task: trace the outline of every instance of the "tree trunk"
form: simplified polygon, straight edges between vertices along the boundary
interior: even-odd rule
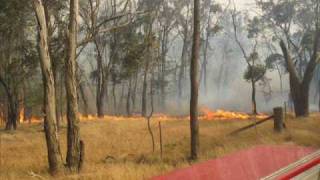
[[[135,110],[136,100],[137,85],[138,83],[138,73],[136,73],[135,78],[134,86],[131,97],[132,103],[132,109]]]
[[[206,32],[206,37],[205,44],[203,48],[203,61],[200,76],[200,81],[203,80],[204,90],[205,96],[207,93],[207,72],[208,56],[209,41],[210,35],[210,19],[211,21],[210,14],[212,12],[209,12],[209,16],[208,18]]]
[[[199,52],[200,44],[200,14],[199,10],[200,6],[200,0],[194,0],[194,25],[193,44],[192,51],[191,68],[190,72],[191,86],[191,90],[190,111],[190,118],[191,140],[191,159],[193,160],[197,160],[198,158],[199,140],[199,132],[198,111],[198,91],[199,87],[198,70],[199,56],[200,56]]]
[[[152,144],[152,152],[156,151],[155,150],[155,143],[154,136],[151,126],[151,117],[147,117],[147,123],[148,131],[150,135]]]
[[[146,62],[144,73],[143,87],[142,96],[142,104],[141,115],[144,117],[146,117],[147,113],[146,115],[147,111],[147,77],[149,68],[149,64],[150,63]]]
[[[83,102],[83,107],[84,105],[83,109],[84,111],[83,113],[85,114],[83,114],[86,118],[89,114],[88,100],[87,97],[85,93],[84,83],[80,83],[79,86],[79,87],[81,98]]]
[[[78,102],[77,93],[76,70],[76,64],[77,30],[77,24],[78,26],[77,20],[79,7],[78,0],[70,0],[70,10],[69,29],[68,48],[68,52],[67,57],[65,62],[66,74],[66,80],[67,106],[67,119],[68,123],[67,140],[67,155],[66,162],[67,160],[67,165],[71,172],[75,172],[79,171],[81,148],[80,147],[80,131],[78,113]]]
[[[124,103],[125,95],[125,83],[122,83],[122,86],[121,95],[119,99],[118,109],[121,110],[121,113],[119,114],[123,114],[122,113],[122,108],[126,106],[122,106],[124,105],[123,101]]]
[[[19,102],[15,100],[14,99],[12,96],[8,98],[8,115],[6,124],[6,128],[5,129],[9,131],[12,130],[16,130],[17,128],[17,123],[19,116],[19,108],[18,106]]]
[[[56,111],[57,125],[57,129],[59,132],[61,120],[60,119],[58,107],[59,101],[62,97],[58,98],[58,88],[57,77],[58,73],[56,71],[58,70],[54,70],[56,68],[53,68],[53,74],[54,78],[55,86],[55,93],[56,107]]]
[[[154,79],[153,75],[153,71],[151,74],[152,76],[150,82],[151,80],[150,85],[150,104],[151,108],[150,108],[151,110],[149,115],[146,115],[148,130],[151,137],[152,145],[152,149],[154,153],[155,151],[155,143],[154,136],[151,126],[151,119],[153,115],[154,111],[154,102],[153,98],[154,100],[153,93],[154,95],[153,90],[153,85],[152,83]]]
[[[309,116],[309,86],[302,86],[302,84],[297,84],[293,85],[293,84],[289,87],[291,87],[291,91],[294,107],[295,113],[297,117],[305,117]]]
[[[117,113],[117,102],[115,90],[116,90],[116,82],[113,82],[112,94],[113,96],[113,103],[114,109],[113,107],[114,111],[114,115],[117,115],[118,111]]]
[[[61,74],[60,79],[59,93],[60,91],[59,96],[61,98],[58,106],[59,106],[58,110],[59,114],[58,115],[60,119],[61,122],[63,122],[64,110],[63,112],[64,108],[64,104],[65,106],[64,102],[65,103],[63,99],[65,99],[64,96],[64,92],[65,88],[63,87],[64,83],[63,83],[64,81],[62,80],[64,80],[62,75]]]
[[[0,75],[0,85],[1,83],[3,87],[7,96],[7,112],[6,125],[5,130],[16,130],[17,126],[17,122],[19,114],[19,107],[18,109],[19,102],[17,98],[15,98],[19,96],[18,95],[14,95],[12,88],[10,88],[10,84],[6,83],[2,77]]]
[[[318,99],[319,97],[318,102],[319,113],[320,111],[320,81],[317,83],[319,83],[318,86]]]
[[[282,50],[284,57],[285,60],[287,64],[287,69],[289,73],[290,87],[290,91],[292,98],[294,106],[295,113],[297,117],[305,117],[309,116],[309,90],[318,59],[319,59],[318,54],[318,47],[320,34],[320,30],[318,26],[317,28],[314,41],[313,54],[311,57],[306,69],[302,80],[300,80],[290,54],[287,47],[283,41],[280,42],[280,46]]]
[[[320,96],[319,94],[319,98],[318,107],[319,109],[318,110],[320,113]]]
[[[178,101],[181,101],[183,93],[183,83],[185,72],[186,62],[187,56],[188,52],[187,54],[188,48],[187,33],[185,33],[184,38],[182,53],[181,58],[181,63],[179,72],[178,83]]]
[[[132,79],[130,78],[128,87],[127,98],[126,104],[127,116],[131,116],[132,115],[131,112],[131,105],[130,101],[131,97],[131,93]]]
[[[63,168],[63,165],[61,157],[61,153],[59,145],[58,137],[56,120],[55,85],[51,64],[48,47],[48,38],[47,21],[45,15],[43,4],[41,0],[33,0],[33,5],[37,18],[39,27],[39,36],[40,40],[39,44],[40,60],[41,68],[42,72],[45,95],[44,113],[45,113],[44,120],[44,126],[47,146],[50,174],[55,175],[61,173]]]
[[[167,56],[168,48],[167,46],[168,42],[169,31],[167,26],[166,25],[163,29],[161,45],[162,45],[161,48],[161,78],[160,76],[161,80],[160,93],[161,95],[160,104],[162,111],[165,111],[166,109],[166,72],[166,65],[167,61],[166,56]]]
[[[256,85],[254,81],[254,80],[251,81],[252,87],[252,111],[253,115],[257,115],[258,113],[257,109],[256,96]]]
[[[103,65],[102,60],[102,54],[99,47],[97,40],[95,40],[95,44],[97,52],[97,54],[98,54],[96,59],[97,61],[97,84],[96,103],[97,113],[98,117],[103,117],[104,115],[104,109],[105,91],[106,93],[105,86],[105,82]]]

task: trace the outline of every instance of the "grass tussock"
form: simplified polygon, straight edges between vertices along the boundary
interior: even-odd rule
[[[152,122],[152,128],[155,135],[156,143],[156,152],[152,152],[151,140],[147,130],[147,125],[145,120],[137,121],[103,121],[81,122],[81,135],[86,145],[86,162],[83,172],[79,175],[65,175],[59,179],[113,179],[117,180],[130,179],[147,179],[153,176],[162,174],[175,169],[185,167],[190,165],[188,161],[189,147],[189,122],[185,120],[166,121],[162,122],[163,142],[163,159],[160,158],[158,122]],[[287,129],[283,134],[275,134],[273,131],[273,122],[271,121],[257,127],[241,133],[235,136],[227,136],[227,134],[236,129],[252,123],[252,121],[201,121],[200,126],[201,143],[200,150],[200,161],[204,161],[225,155],[225,154],[257,145],[266,144],[292,144],[304,146],[320,147],[320,114],[313,114],[310,118],[300,119],[288,118],[286,123]],[[20,126],[18,131],[10,133],[0,130],[0,179],[50,179],[47,169],[47,161],[45,141],[42,125],[37,124],[27,125],[25,124]],[[66,128],[63,127],[60,133],[61,148],[64,156],[66,153]]]

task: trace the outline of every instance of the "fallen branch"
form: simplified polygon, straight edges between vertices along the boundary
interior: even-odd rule
[[[41,179],[39,180],[44,180],[45,178],[37,174],[32,171],[28,173],[29,175],[30,176],[34,178]]]
[[[242,128],[236,130],[230,133],[229,135],[233,135],[232,136],[237,134],[243,131],[247,130],[256,126],[264,123],[268,121],[269,120],[273,119],[274,118],[273,114],[272,116],[266,118],[260,121],[249,125]]]

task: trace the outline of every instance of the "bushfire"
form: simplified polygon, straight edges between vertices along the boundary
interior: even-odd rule
[[[259,119],[263,119],[267,117],[268,116],[264,114],[260,114],[255,116],[242,112],[235,112],[224,110],[220,110],[212,111],[211,109],[207,108],[202,108],[200,109],[199,118],[201,120],[211,121],[216,120],[242,120]],[[87,115],[79,114],[80,121],[84,122],[87,121],[93,121],[97,120],[106,121],[123,121],[125,120],[130,121],[139,120],[143,120],[144,118],[139,115],[133,115],[129,117],[127,116],[118,116],[106,115],[102,117],[98,117],[97,115]],[[163,114],[157,113],[152,116],[152,120],[157,121],[183,120],[189,120],[189,116],[186,115],[182,116],[174,116]],[[24,110],[22,109],[19,114],[19,122],[22,123],[41,123],[43,120],[43,118],[39,117],[32,116],[28,118],[27,119],[24,115]]]
[[[242,120],[255,119],[253,118],[259,119],[263,119],[267,117],[267,115],[263,114],[259,114],[254,116],[246,113],[240,112],[234,112],[230,111],[222,110],[213,111],[208,108],[202,108],[201,111],[203,115],[200,118],[203,120]]]
[[[267,117],[267,115],[263,114],[256,115],[254,116],[246,113],[240,112],[235,112],[223,110],[219,110],[213,111],[208,108],[201,108],[199,118],[201,120],[248,120],[256,118],[257,119],[263,119]],[[80,119],[81,121],[100,120],[140,120],[144,118],[139,115],[134,115],[130,117],[126,116],[108,116],[98,117],[95,115],[87,115],[89,116],[80,115]],[[153,120],[159,121],[180,120],[189,120],[189,116],[174,116],[163,114],[154,114],[152,117]]]

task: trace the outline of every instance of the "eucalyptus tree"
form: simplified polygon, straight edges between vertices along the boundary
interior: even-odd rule
[[[191,140],[191,154],[190,158],[193,160],[197,160],[198,156],[199,146],[200,142],[199,141],[199,131],[198,110],[198,102],[199,80],[199,66],[198,66],[200,58],[200,0],[194,0],[194,11],[193,15],[194,21],[193,46],[192,47],[191,66],[190,71],[191,89],[190,110],[190,118]]]
[[[144,41],[146,45],[147,43],[147,49],[145,55],[143,66],[144,66],[143,75],[142,95],[141,100],[141,115],[145,117],[146,117],[147,113],[147,93],[148,81],[150,72],[155,56],[154,48],[155,42],[157,38],[155,34],[155,21],[158,15],[159,10],[157,8],[161,2],[162,1],[144,0],[138,2],[138,8],[149,13],[144,17],[144,21],[141,27],[141,32],[143,32],[144,36]]]
[[[23,89],[26,85],[26,83],[31,77],[37,73],[36,68],[37,68],[36,53],[35,45],[32,40],[33,37],[29,27],[32,22],[31,8],[27,4],[16,1],[0,1],[1,4],[0,9],[0,41],[2,42],[0,46],[0,87],[2,87],[4,91],[8,113],[6,123],[6,130],[16,129],[19,116],[19,110],[24,107],[20,107],[23,99]]]
[[[39,38],[39,52],[45,92],[45,101],[44,105],[46,142],[47,142],[48,156],[50,172],[54,175],[62,172],[63,166],[59,144],[57,129],[57,122],[55,90],[55,83],[51,58],[50,53],[49,38],[50,32],[48,11],[46,11],[48,4],[43,3],[42,0],[33,0],[32,2],[38,24]],[[81,160],[82,150],[80,141],[78,109],[77,87],[76,72],[76,57],[78,26],[78,16],[79,4],[77,0],[71,0],[69,8],[69,20],[67,48],[65,62],[66,78],[65,83],[67,98],[67,118],[68,122],[67,141],[67,167],[73,172],[78,171],[81,166]]]
[[[49,53],[48,30],[47,22],[48,22],[46,17],[44,5],[42,0],[33,0],[32,2],[38,24],[39,42],[38,44],[39,46],[40,61],[43,79],[45,100],[44,101],[44,111],[45,115],[44,120],[44,124],[46,139],[48,155],[49,166],[50,172],[53,175],[60,174],[63,170],[63,164],[59,142],[58,134],[57,129],[57,125],[55,95],[55,85],[51,63],[51,59]]]
[[[66,0],[60,1],[43,0],[44,9],[46,18],[51,20],[47,22],[48,33],[49,55],[51,59],[51,63],[55,85],[56,109],[57,124],[58,130],[60,126],[62,118],[63,108],[64,103],[63,98],[59,97],[58,96],[63,94],[64,82],[64,60],[66,56],[66,37],[67,39],[66,31],[68,24],[65,19],[67,16],[67,11],[68,3]]]
[[[119,44],[122,47],[120,52],[124,55],[120,58],[121,60],[119,76],[122,80],[128,81],[127,91],[126,106],[126,112],[128,116],[132,116],[132,109],[134,109],[134,97],[136,92],[134,82],[137,83],[138,78],[137,74],[142,70],[141,66],[144,62],[144,55],[148,47],[148,43],[144,41],[144,35],[134,30],[141,25],[141,22],[135,22],[123,31],[122,32],[119,38],[120,40]]]
[[[171,43],[174,39],[176,37],[174,33],[176,33],[174,31],[178,24],[176,18],[173,18],[175,14],[175,8],[172,6],[170,6],[171,1],[169,0],[163,0],[161,4],[159,4],[159,11],[157,19],[157,23],[158,27],[160,44],[159,53],[160,59],[158,81],[157,85],[159,86],[160,94],[159,99],[160,105],[162,110],[165,111],[166,109],[167,90],[169,85],[168,78],[170,74],[170,70],[169,70],[171,63],[168,59],[168,54]]]
[[[310,84],[312,80],[316,66],[319,60],[318,51],[319,53],[319,39],[320,35],[319,20],[319,0],[307,0],[287,1],[283,0],[277,1],[265,0],[256,2],[262,13],[259,19],[266,24],[265,26],[271,35],[272,38],[280,42],[281,51],[286,64],[290,79],[290,92],[294,105],[296,116],[309,116],[309,94]]]
[[[78,172],[82,164],[81,157],[83,153],[83,143],[80,142],[80,125],[78,105],[77,82],[77,77],[76,73],[77,63],[76,64],[77,48],[78,23],[79,9],[79,0],[70,0],[69,15],[68,37],[67,44],[67,53],[65,61],[65,83],[67,98],[67,144],[67,156],[66,158],[67,166],[71,172]]]
[[[119,60],[117,51],[121,48],[118,43],[120,32],[132,24],[139,15],[143,14],[143,11],[138,12],[134,9],[132,1],[126,0],[89,0],[81,3],[81,8],[80,15],[84,22],[80,31],[85,34],[85,38],[78,42],[78,46],[83,47],[88,44],[92,44],[94,45],[96,64],[96,69],[91,74],[96,83],[96,103],[97,115],[100,117],[105,114],[105,102],[108,90],[108,81],[110,78],[113,82],[113,91],[118,81],[113,81],[118,78],[112,76],[115,75],[112,69],[116,66],[115,64]],[[116,102],[114,99],[114,106],[116,106]]]
[[[233,31],[234,39],[240,50],[247,65],[247,69],[244,75],[244,79],[251,83],[251,88],[252,92],[251,92],[252,114],[258,114],[256,96],[256,83],[261,80],[265,77],[266,69],[265,64],[261,62],[258,51],[258,47],[260,40],[259,35],[260,31],[259,30],[260,26],[258,18],[254,17],[253,19],[249,19],[248,23],[246,25],[248,36],[249,42],[252,47],[248,50],[244,44],[241,40],[239,36],[239,32],[244,28],[239,26],[243,25],[239,22],[244,18],[240,16],[239,11],[238,13],[235,8],[232,12]]]
[[[210,50],[213,50],[210,44],[210,40],[222,29],[220,22],[222,18],[221,17],[223,14],[223,10],[220,4],[214,1],[208,0],[204,0],[201,9],[202,14],[201,19],[203,23],[202,32],[202,53],[203,59],[201,64],[200,79],[200,83],[203,82],[204,92],[207,93],[207,69],[208,59],[210,58],[209,53]],[[226,9],[229,8],[227,4]]]
[[[192,11],[191,13],[192,1],[190,0],[173,0],[174,5],[175,9],[175,16],[177,20],[178,25],[177,30],[183,42],[181,54],[180,63],[178,63],[179,71],[178,70],[177,87],[177,93],[178,101],[180,102],[183,96],[184,92],[184,84],[186,77],[186,73],[188,66],[188,57],[190,57],[191,47],[190,45],[192,41]]]

